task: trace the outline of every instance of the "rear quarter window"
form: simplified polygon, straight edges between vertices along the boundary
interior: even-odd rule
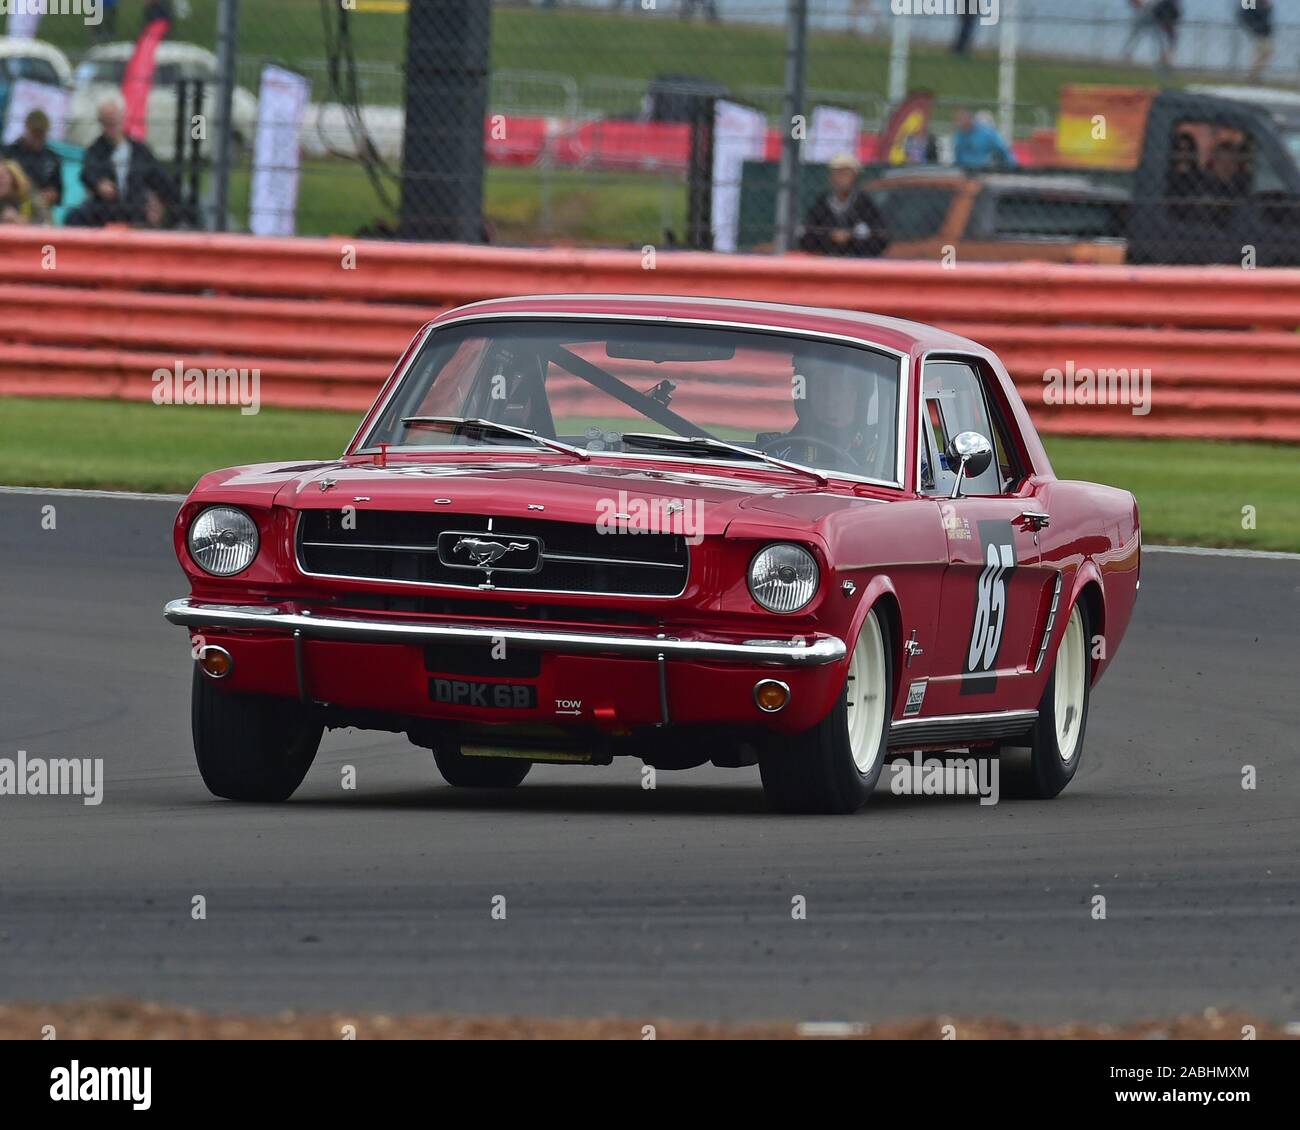
[[[895,241],[917,240],[933,237],[939,233],[950,209],[955,193],[950,189],[899,186],[871,192],[871,196],[884,215],[888,224],[891,238]]]
[[[1061,197],[1030,193],[1000,194],[995,198],[992,232],[996,238],[1034,238],[1089,239],[1118,238],[1123,235],[1123,207],[1121,201]]]

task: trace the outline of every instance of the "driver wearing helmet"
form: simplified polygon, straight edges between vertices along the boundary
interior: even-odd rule
[[[793,359],[793,402],[798,422],[789,432],[770,434],[758,437],[763,448],[771,454],[798,463],[860,473],[866,465],[869,449],[864,375],[834,360],[814,355],[795,355]]]

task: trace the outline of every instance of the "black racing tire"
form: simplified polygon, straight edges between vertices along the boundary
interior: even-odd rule
[[[321,723],[312,721],[306,709],[296,700],[231,693],[195,667],[192,688],[192,735],[197,764],[203,782],[213,795],[233,801],[280,802],[287,800],[301,784],[317,753],[323,730]]]
[[[851,814],[861,808],[871,796],[885,763],[892,715],[894,658],[888,622],[873,609],[865,620],[846,671],[845,685],[831,710],[819,724],[791,738],[773,739],[760,758],[760,774],[765,795],[772,809],[782,813]],[[874,759],[864,769],[856,762],[850,732],[850,694],[862,676],[856,664],[860,647],[869,649],[873,655],[868,689],[855,696],[857,710],[865,709],[864,695],[879,695],[883,705],[879,719],[859,732],[874,743]]]
[[[532,766],[530,761],[512,758],[495,758],[467,757],[452,745],[440,745],[433,753],[439,771],[447,783],[455,787],[504,789],[518,786],[526,777]]]
[[[1028,747],[1028,761],[1000,754],[1001,791],[1007,796],[1026,799],[1050,799],[1059,795],[1075,776],[1083,754],[1091,685],[1090,617],[1085,603],[1080,601],[1072,609],[1054,659],[1052,671],[1039,704],[1038,717],[1026,740],[1004,744],[1003,751],[1009,746]],[[1061,679],[1069,680],[1070,688],[1063,687],[1064,730],[1057,709],[1057,686]]]

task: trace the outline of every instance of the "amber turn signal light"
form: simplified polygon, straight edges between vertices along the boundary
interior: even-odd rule
[[[233,658],[224,648],[209,645],[200,649],[197,662],[204,674],[213,679],[222,679],[228,676],[234,668]]]
[[[754,700],[759,709],[767,713],[773,713],[778,712],[786,706],[790,697],[790,690],[787,684],[776,680],[766,679],[756,683],[754,690]]]

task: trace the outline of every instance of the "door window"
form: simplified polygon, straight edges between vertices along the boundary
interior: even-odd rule
[[[951,360],[927,361],[923,370],[920,485],[922,492],[945,496],[951,493],[958,465],[946,455],[951,439],[963,431],[976,431],[994,444],[994,459],[981,475],[963,478],[962,493],[966,495],[1000,495],[1012,484],[1018,475],[1002,430],[989,406],[980,376],[970,363]]]

